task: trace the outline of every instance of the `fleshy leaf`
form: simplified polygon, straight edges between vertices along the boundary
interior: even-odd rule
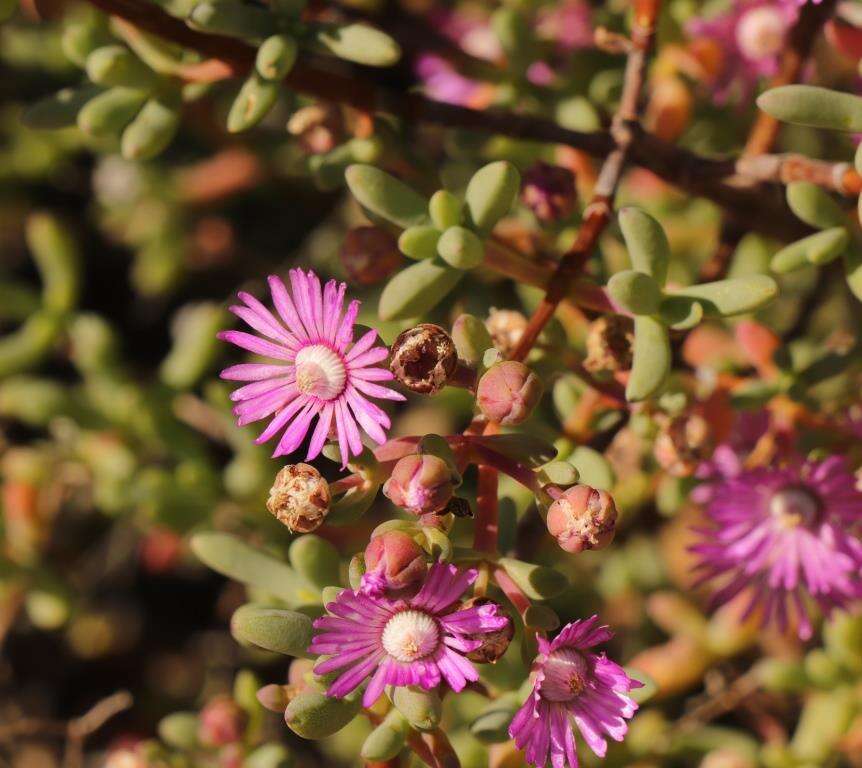
[[[501,434],[473,438],[474,442],[519,462],[537,468],[553,460],[557,454],[556,448],[549,443],[535,436],[524,434]]]
[[[268,113],[274,105],[278,97],[280,86],[278,82],[264,79],[259,73],[253,72],[245,82],[233,102],[227,118],[227,127],[229,132],[238,133],[249,129],[258,124]]]
[[[660,304],[659,313],[663,321],[674,330],[689,330],[699,324],[704,316],[703,305],[697,300],[682,296],[667,296]]]
[[[637,207],[624,207],[618,214],[619,223],[624,237],[633,269],[651,276],[659,286],[663,286],[666,280],[670,254],[669,244],[663,228],[653,217]]]
[[[437,227],[429,225],[420,225],[405,229],[400,236],[398,242],[399,250],[407,257],[418,261],[433,258],[437,255],[437,246],[441,236],[441,232]]]
[[[340,580],[340,558],[339,553],[335,546],[327,540],[313,534],[307,534],[297,538],[291,543],[288,553],[291,564],[300,575],[310,583],[320,588],[337,584]]]
[[[280,81],[287,75],[292,68],[297,58],[298,48],[297,44],[293,37],[285,34],[278,34],[267,38],[259,47],[256,58],[256,69],[260,76],[271,81]]]
[[[769,303],[778,295],[778,287],[774,279],[766,275],[750,275],[745,277],[718,281],[691,286],[673,291],[670,295],[697,299],[703,306],[704,312],[709,315],[730,316],[753,311]]]
[[[515,166],[506,161],[497,161],[483,167],[475,173],[468,184],[465,195],[466,204],[473,224],[481,234],[490,232],[500,219],[509,212],[518,194],[520,185],[520,176]]]
[[[612,467],[603,454],[587,446],[577,446],[568,460],[576,467],[580,477],[579,482],[601,490],[610,491],[614,485],[615,477]]]
[[[441,258],[453,267],[460,270],[465,270],[474,268],[481,264],[484,256],[484,247],[480,239],[470,230],[464,227],[456,226],[448,228],[441,236],[437,244],[437,251]]]
[[[314,34],[314,39],[323,49],[340,58],[360,64],[383,67],[395,64],[401,56],[401,50],[398,44],[387,34],[366,24],[353,23],[341,26],[334,25],[317,29]]]
[[[668,331],[660,322],[650,316],[639,316],[634,319],[635,329],[635,341],[633,347],[633,363],[626,389],[626,399],[632,402],[644,400],[656,393],[663,385],[670,371],[671,365],[671,355]]]
[[[836,227],[816,233],[786,246],[774,255],[770,263],[770,269],[779,274],[783,274],[797,270],[809,264],[823,265],[842,255],[849,243],[849,236],[847,230],[843,227]]]
[[[658,312],[661,300],[661,290],[659,284],[648,274],[634,270],[624,270],[613,275],[610,279],[607,286],[608,290],[615,302],[628,311],[636,315],[651,315]]]
[[[410,686],[394,687],[390,695],[394,706],[414,729],[421,731],[432,731],[439,725],[442,714],[442,705],[439,694],[433,690],[424,690],[418,687]]]
[[[452,290],[462,277],[463,273],[435,259],[421,261],[402,270],[388,282],[380,297],[378,309],[381,320],[394,320],[421,316],[437,305]]]
[[[411,227],[430,223],[426,199],[399,180],[373,166],[359,164],[348,167],[345,176],[349,189],[360,205],[370,212],[404,229]]]
[[[862,252],[856,247],[850,249],[845,253],[844,264],[847,284],[856,298],[862,301]]]
[[[180,117],[176,106],[163,99],[150,98],[131,123],[127,126],[122,135],[121,148],[123,156],[128,159],[143,160],[157,156],[171,141],[179,126]]]
[[[75,126],[79,110],[91,99],[100,92],[101,88],[92,85],[79,88],[66,88],[32,104],[23,112],[22,121],[25,126],[32,129],[47,130],[53,130]]]
[[[312,633],[312,620],[304,614],[288,610],[265,607],[247,603],[235,611],[231,619],[231,631],[238,639],[267,650],[294,657],[308,657],[307,649],[311,641]]]
[[[788,204],[795,215],[800,219],[811,226],[820,229],[824,229],[843,226],[846,218],[844,212],[832,197],[831,197],[819,186],[810,182],[795,182],[788,185],[786,194]]]
[[[347,725],[358,713],[361,708],[361,702],[359,697],[336,698],[327,696],[321,691],[312,689],[301,692],[290,701],[284,715],[285,721],[289,728],[300,737],[308,739],[321,739],[331,736]]]
[[[147,99],[147,95],[142,91],[117,86],[99,94],[85,104],[77,114],[77,125],[83,132],[93,136],[110,136],[119,133],[133,120],[143,106]]]
[[[470,725],[470,733],[481,742],[488,744],[501,743],[509,740],[508,727],[519,707],[519,703],[515,696],[507,695],[489,703],[475,718]]]
[[[757,100],[758,107],[774,118],[787,122],[814,127],[853,132],[862,131],[862,98],[851,94],[835,91],[820,87],[804,85],[786,85],[766,91]]]
[[[527,597],[533,600],[546,600],[558,595],[568,588],[569,582],[565,575],[555,569],[505,557],[499,559],[498,563]]]

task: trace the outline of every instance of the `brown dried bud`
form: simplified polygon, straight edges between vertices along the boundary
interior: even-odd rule
[[[394,273],[404,261],[395,238],[382,228],[374,226],[362,226],[350,229],[346,234],[340,253],[340,260],[351,282],[363,286],[373,285],[384,280]]]
[[[477,389],[477,403],[482,413],[491,421],[507,426],[520,424],[527,419],[541,397],[543,387],[540,379],[525,364],[515,361],[505,361],[494,365],[481,377]]]
[[[247,720],[247,716],[243,709],[228,696],[218,696],[207,703],[199,714],[199,720],[198,737],[201,743],[207,746],[221,746],[237,742],[242,738]]]
[[[492,308],[486,321],[486,327],[493,341],[495,347],[506,357],[510,356],[516,347],[528,323],[527,318],[520,312],[513,310],[501,310]]]
[[[313,531],[320,526],[329,512],[331,497],[328,483],[313,466],[303,463],[293,465],[289,465],[280,470],[271,489],[266,506],[269,511],[292,532],[305,533]]]
[[[483,643],[476,649],[465,654],[468,659],[477,663],[495,663],[504,655],[514,635],[514,624],[510,617],[507,625],[502,629],[496,631],[474,635],[467,635],[469,639],[479,640]],[[478,606],[493,606],[496,615],[509,617],[497,602],[485,597],[474,597],[465,601],[461,607],[462,610]]]
[[[521,200],[525,206],[531,209],[539,221],[546,222],[558,221],[571,215],[574,210],[577,198],[574,175],[569,169],[538,161],[524,172],[521,190]]]
[[[557,540],[561,548],[567,552],[574,553],[592,549],[601,549],[609,545],[614,538],[617,512],[613,498],[605,491],[595,489],[589,486],[580,484],[571,487],[558,499],[553,502],[549,509],[546,522],[549,531]]]
[[[662,425],[654,444],[654,455],[660,466],[674,477],[684,477],[692,475],[701,462],[709,457],[713,448],[713,440],[710,424],[701,416],[693,413],[678,415],[666,420]]]
[[[587,356],[584,361],[584,367],[590,372],[630,370],[632,363],[634,336],[634,325],[632,319],[623,315],[612,314],[598,318],[590,324],[586,341]]]
[[[325,154],[333,149],[345,139],[345,128],[341,110],[335,105],[319,103],[298,109],[291,117],[287,124],[287,129],[290,134],[297,137],[300,146],[307,154]]]
[[[390,477],[383,486],[383,493],[396,505],[417,516],[438,512],[446,507],[453,494],[455,482],[451,467],[441,458],[428,454],[413,454],[401,458],[395,466]]]
[[[457,353],[453,340],[443,328],[429,323],[423,323],[400,334],[392,345],[390,368],[398,380],[412,391],[423,394],[435,394],[443,388],[455,372],[458,362]]]
[[[395,530],[373,537],[366,548],[364,556],[366,567],[365,579],[369,582],[373,582],[382,589],[399,590],[410,586],[422,580],[427,572],[427,557],[425,552],[413,538],[405,532]]]

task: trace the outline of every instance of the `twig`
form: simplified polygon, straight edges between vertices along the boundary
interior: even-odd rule
[[[64,768],[81,768],[84,763],[84,744],[88,736],[95,732],[113,717],[132,706],[134,697],[127,691],[119,691],[99,701],[83,715],[69,722],[67,728],[67,739],[63,762]]]
[[[661,0],[635,0],[634,22],[619,107],[614,117],[611,131],[615,144],[614,149],[606,156],[574,245],[562,258],[550,281],[544,298],[533,314],[512,356],[516,360],[524,360],[567,292],[569,284],[582,270],[611,218],[613,196],[629,157],[629,152],[637,134],[640,98],[647,72],[647,59],[653,44]]]

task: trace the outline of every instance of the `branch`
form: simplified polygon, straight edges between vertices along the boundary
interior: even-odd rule
[[[583,132],[568,130],[544,118],[498,110],[476,110],[435,101],[413,92],[398,91],[375,82],[368,70],[363,69],[361,77],[333,70],[329,64],[312,56],[304,56],[285,79],[286,85],[297,92],[350,106],[364,112],[385,112],[415,122],[465,129],[544,143],[567,145],[597,157],[607,157],[617,146],[611,131]],[[628,158],[684,191],[709,198],[723,207],[741,226],[783,239],[800,237],[809,231],[789,212],[778,185],[759,185],[741,187],[733,182],[734,165],[732,161],[702,157],[664,142],[637,128],[632,128]],[[200,65],[204,79],[211,80],[214,71],[227,76],[242,77],[254,67],[255,49],[241,40],[221,35],[198,32],[147,0],[86,0],[110,16],[126,20],[140,29],[195,51],[210,60]]]

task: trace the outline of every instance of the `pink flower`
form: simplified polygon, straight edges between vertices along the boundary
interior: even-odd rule
[[[316,273],[290,270],[291,293],[277,276],[269,276],[269,283],[278,318],[250,294],[241,291],[238,296],[245,306],[231,306],[231,311],[246,322],[258,335],[233,330],[220,333],[219,338],[256,354],[282,362],[278,364],[264,363],[244,363],[222,370],[221,377],[228,380],[250,382],[234,391],[230,398],[238,403],[234,411],[240,426],[272,416],[271,421],[255,442],[262,444],[284,429],[273,456],[287,455],[298,449],[306,437],[313,421],[317,419],[307,451],[307,461],[316,458],[329,437],[337,437],[343,464],[363,450],[359,426],[377,443],[385,442],[390,420],[386,413],[367,398],[404,400],[402,395],[377,383],[393,379],[390,370],[373,366],[387,357],[388,348],[374,345],[378,333],[371,329],[353,344],[353,328],[361,302],[353,300],[343,312],[346,285],[330,279],[322,290]]]
[[[855,478],[842,458],[834,456],[822,461],[793,461],[786,465],[747,469],[730,461],[723,462],[720,476],[712,482],[706,510],[710,525],[698,530],[702,541],[691,549],[698,557],[699,584],[714,582],[718,588],[712,603],[719,606],[744,593],[748,599],[745,616],[761,610],[763,624],[774,621],[784,630],[794,614],[800,638],[807,639],[812,635],[808,601],[812,598],[824,612],[843,607],[862,596],[862,493],[857,489]]]
[[[539,637],[539,654],[533,664],[534,686],[530,695],[512,720],[509,731],[517,746],[524,751],[527,762],[538,768],[544,768],[549,760],[553,768],[578,768],[574,731],[575,725],[596,756],[604,757],[607,749],[606,735],[621,742],[628,729],[627,720],[633,716],[639,706],[626,694],[643,684],[630,678],[623,669],[604,655],[590,652],[590,648],[611,638],[612,634],[607,626],[597,625],[599,617],[595,616],[567,624],[552,642]]]
[[[728,10],[710,19],[692,19],[687,26],[688,34],[698,38],[704,38],[717,45],[721,53],[719,71],[711,84],[715,101],[724,104],[734,95],[742,105],[750,100],[761,78],[774,76],[778,73],[780,55],[786,46],[787,34],[798,16],[798,3],[794,0],[734,0]]]
[[[467,587],[476,580],[477,570],[460,571],[453,565],[438,563],[430,568],[422,586],[411,598],[395,599],[376,593],[372,596],[362,591],[344,590],[326,607],[329,614],[316,620],[313,627],[318,631],[308,650],[331,657],[316,665],[314,672],[321,675],[340,670],[341,674],[329,687],[327,695],[338,698],[348,695],[370,677],[363,699],[363,706],[371,706],[387,686],[419,686],[427,690],[434,688],[444,679],[455,692],[461,691],[467,683],[478,679],[478,673],[464,655],[482,646],[481,636],[505,628],[509,620],[499,614],[496,604],[489,603],[463,609],[457,604]]]

